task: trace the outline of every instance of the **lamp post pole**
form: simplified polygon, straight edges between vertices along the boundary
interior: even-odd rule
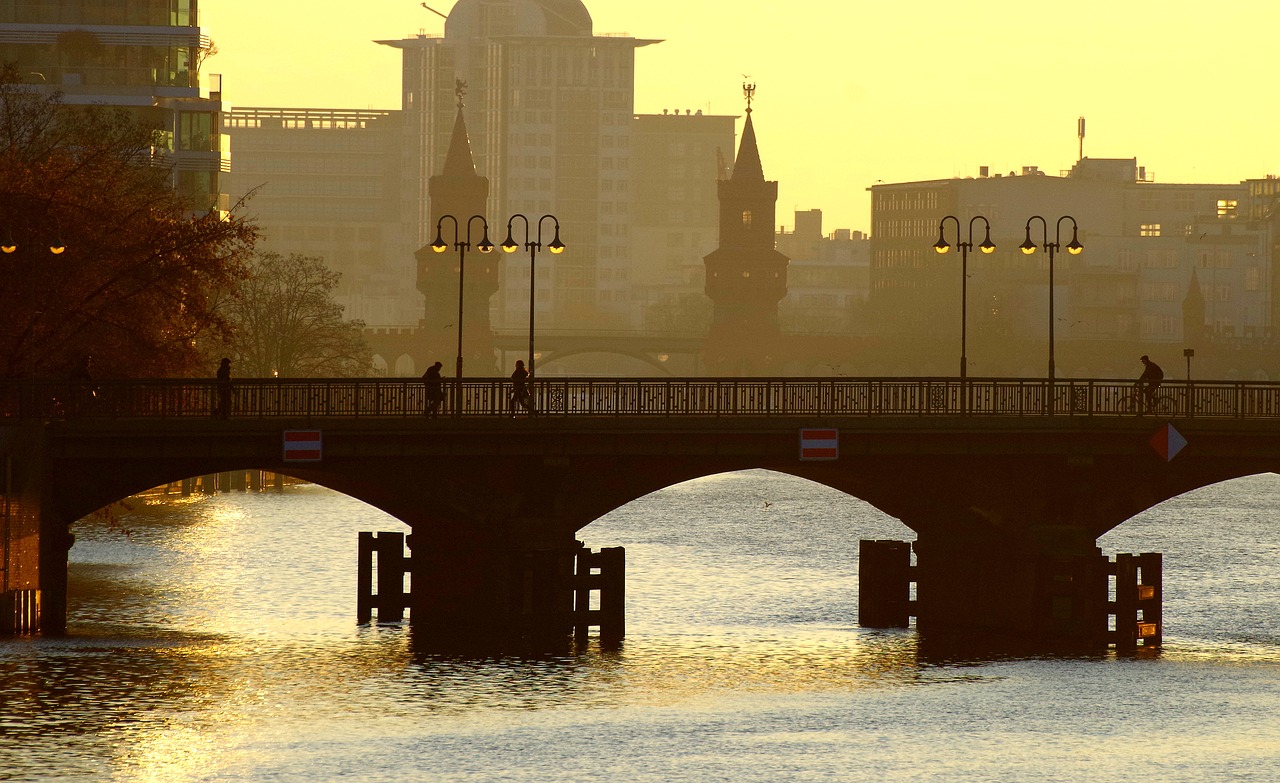
[[[483,237],[476,247],[482,254],[492,252],[494,245],[489,241],[487,221],[482,215],[474,215],[466,220],[465,240],[457,218],[450,214],[445,214],[440,217],[437,223],[437,234],[430,246],[435,253],[444,253],[450,245],[442,239],[442,226],[447,218],[453,223],[454,233],[453,247],[459,251],[458,281],[459,285],[457,322],[457,351],[455,371],[454,408],[455,415],[461,415],[461,385],[464,361],[463,352],[464,281],[465,269],[465,252],[471,245],[471,232],[474,221],[479,220],[483,228]]]
[[[976,220],[983,220],[986,232],[985,239],[978,247],[983,254],[992,254],[996,248],[990,237],[990,223],[984,216],[976,215],[969,220],[968,241],[961,241],[961,228],[959,219],[949,214],[940,220],[939,229],[939,241],[932,246],[938,254],[946,254],[952,246],[945,240],[945,226],[948,219],[955,224],[957,243],[962,259],[961,339],[960,376],[963,379],[967,377],[967,262],[967,256],[973,245],[973,227]]]
[[[1063,220],[1070,220],[1072,225],[1072,240],[1065,246],[1070,255],[1079,255],[1085,247],[1078,241],[1078,225],[1073,217],[1065,215],[1057,219],[1054,242],[1048,241],[1047,222],[1042,216],[1033,215],[1027,221],[1025,229],[1025,241],[1018,247],[1026,256],[1036,252],[1037,246],[1031,239],[1031,229],[1032,221],[1039,220],[1042,227],[1042,245],[1048,254],[1049,262],[1049,300],[1048,304],[1049,324],[1048,378],[1051,383],[1055,380],[1055,345],[1054,334],[1055,322],[1054,299],[1054,259],[1056,251],[1061,247],[1061,228]]]
[[[553,222],[555,232],[553,240],[546,246],[553,255],[562,253],[566,246],[560,241],[558,220],[554,215],[546,214],[539,218],[536,224],[536,240],[531,237],[530,223],[529,218],[517,212],[508,221],[508,234],[500,246],[505,253],[513,253],[520,246],[513,239],[512,233],[514,221],[518,218],[524,222],[525,239],[524,246],[530,253],[529,302],[529,343],[527,367],[530,378],[534,375],[535,361],[535,283],[536,253],[542,246],[542,232],[543,222],[549,219]]]
[[[4,230],[3,239],[0,239],[0,259],[16,254],[20,249],[19,242],[14,238],[11,227],[6,225]],[[56,256],[61,255],[66,251],[67,247],[63,239],[60,228],[55,228],[55,238],[49,241],[46,247],[50,255]],[[34,334],[43,312],[35,311],[27,323],[19,340],[20,345],[26,342]],[[23,246],[23,255],[32,252]],[[11,270],[7,273],[12,278],[13,274]]]

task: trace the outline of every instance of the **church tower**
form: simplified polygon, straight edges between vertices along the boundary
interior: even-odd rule
[[[470,220],[474,216],[484,216],[489,190],[489,179],[477,174],[463,113],[466,82],[456,80],[457,112],[449,147],[441,173],[429,177],[430,227],[449,247],[438,254],[429,244],[417,250],[417,286],[425,301],[424,315],[418,331],[426,352],[426,366],[441,360],[447,377],[457,355],[459,290],[460,277],[464,284],[462,336],[462,353],[466,376],[485,376],[494,374],[497,370],[490,318],[490,299],[498,288],[498,253],[480,253],[477,247],[488,236],[481,219]],[[469,242],[470,246],[462,259],[454,242]]]
[[[1197,277],[1196,271],[1193,267],[1187,293],[1182,302],[1183,334],[1184,345],[1192,346],[1206,335],[1205,323],[1206,313],[1206,306]]]
[[[705,292],[713,303],[712,323],[704,347],[704,364],[712,374],[733,376],[770,375],[782,364],[777,304],[786,296],[788,258],[775,249],[775,222],[778,182],[765,180],[753,125],[751,104],[756,85],[743,84],[747,105],[743,134],[730,179],[717,182],[720,208],[718,248],[705,257]]]

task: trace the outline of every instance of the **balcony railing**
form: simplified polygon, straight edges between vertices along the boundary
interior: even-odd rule
[[[550,378],[531,381],[531,402],[539,417],[727,417],[834,416],[1111,417],[1145,415],[1154,417],[1263,419],[1280,418],[1280,382],[1164,382],[1149,404],[1132,381],[1120,380],[957,378],[839,378],[729,379],[703,378]],[[36,420],[212,417],[218,403],[218,388],[213,380],[103,381],[90,386],[65,382],[0,381],[0,420]],[[232,383],[231,418],[357,418],[425,416],[426,386],[418,379],[241,379]],[[511,384],[509,380],[476,378],[460,381],[446,380],[439,417],[495,417],[512,415]]]

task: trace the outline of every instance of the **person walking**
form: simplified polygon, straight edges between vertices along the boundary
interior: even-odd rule
[[[512,417],[515,416],[517,406],[524,408],[527,413],[533,413],[530,403],[528,383],[529,374],[522,360],[517,360],[515,369],[511,375],[513,389],[511,403]]]
[[[441,373],[442,363],[437,361],[425,371],[422,377],[425,385],[426,406],[423,414],[431,418],[436,417],[443,400],[443,383]]]
[[[231,411],[232,395],[231,366],[231,359],[223,357],[216,372],[216,392],[217,400],[215,412],[216,417],[222,419],[228,419]]]

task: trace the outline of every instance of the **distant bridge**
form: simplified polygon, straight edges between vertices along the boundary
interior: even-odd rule
[[[577,355],[599,353],[629,357],[649,366],[665,376],[678,372],[677,368],[687,368],[696,374],[699,370],[697,363],[705,342],[705,336],[693,336],[686,332],[641,332],[630,330],[540,330],[537,334],[538,365],[542,366]],[[529,343],[527,332],[495,331],[493,335],[495,349],[518,357],[526,355]],[[678,357],[685,361],[672,361]]]

